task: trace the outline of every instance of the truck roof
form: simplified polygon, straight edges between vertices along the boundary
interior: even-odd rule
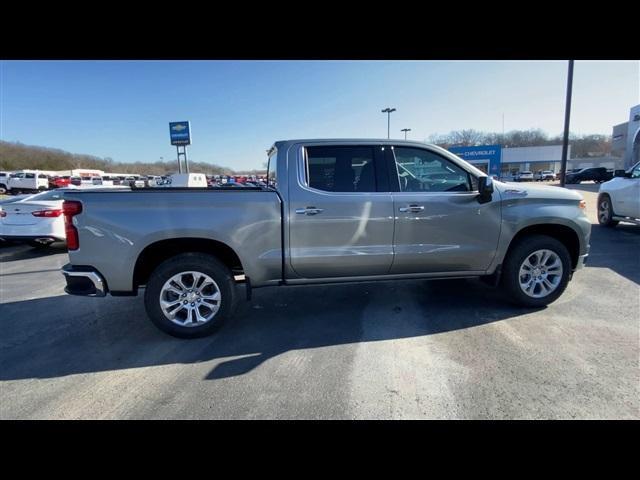
[[[425,142],[411,140],[378,138],[329,138],[331,139],[323,138],[309,138],[305,139],[292,139],[275,141],[275,144],[294,143],[327,143],[331,144],[340,143],[365,143],[388,144],[395,145],[399,144],[414,145],[432,145]]]

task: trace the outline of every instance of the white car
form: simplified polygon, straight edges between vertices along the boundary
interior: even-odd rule
[[[553,181],[556,180],[556,176],[554,172],[550,170],[546,170],[542,171],[539,171],[535,173],[534,177],[536,181],[540,181],[551,180]]]
[[[530,171],[522,171],[524,172],[519,172],[516,177],[516,181],[520,182],[527,181],[533,181],[534,179],[533,173]]]
[[[63,194],[66,189],[56,189],[27,197],[11,203],[3,204],[0,213],[0,239],[7,241],[15,241],[26,242],[33,246],[46,246],[56,242],[65,242],[65,229],[62,211]]]
[[[620,221],[629,222],[640,226],[640,161],[625,172],[622,170],[617,170],[614,178],[600,185],[598,199],[598,220],[600,224],[609,227],[615,227]]]
[[[0,239],[7,241],[25,242],[36,247],[42,247],[58,242],[66,242],[64,219],[62,212],[63,197],[65,192],[79,189],[86,190],[94,187],[84,185],[80,187],[66,187],[27,196],[17,201],[0,205]],[[127,187],[111,187],[128,189]]]

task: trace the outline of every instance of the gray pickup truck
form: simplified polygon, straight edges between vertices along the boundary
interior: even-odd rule
[[[63,269],[69,294],[95,296],[135,295],[143,286],[146,310],[155,325],[171,335],[188,338],[212,334],[233,311],[242,292],[249,298],[254,287],[423,278],[434,279],[477,277],[504,290],[509,300],[527,307],[541,307],[560,297],[575,270],[582,267],[588,254],[591,225],[584,212],[585,205],[579,193],[561,188],[496,182],[470,164],[440,147],[415,142],[388,140],[291,140],[276,142],[269,152],[267,187],[188,189],[177,188],[122,191],[81,191],[65,193],[64,211],[70,262]]]

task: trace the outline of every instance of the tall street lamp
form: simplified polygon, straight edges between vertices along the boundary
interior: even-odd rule
[[[574,66],[574,60],[569,60],[568,66],[567,87],[566,95],[565,114],[562,155],[561,162],[561,177],[560,186],[565,188],[565,182],[567,162],[569,133],[570,123],[570,118],[572,95],[573,72]]]
[[[388,107],[384,109],[383,108],[382,113],[387,113],[388,117],[388,140],[390,137],[390,114],[397,110],[394,108],[390,108]]]
[[[400,131],[404,132],[405,136],[405,141],[407,138],[407,132],[412,130],[409,128],[400,129],[402,130]]]

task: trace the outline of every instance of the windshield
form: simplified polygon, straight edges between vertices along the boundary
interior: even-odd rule
[[[53,190],[30,196],[27,200],[36,200],[40,201],[43,200],[47,201],[64,200],[63,196],[65,192],[69,191],[71,190],[66,190],[56,189],[58,190]]]

